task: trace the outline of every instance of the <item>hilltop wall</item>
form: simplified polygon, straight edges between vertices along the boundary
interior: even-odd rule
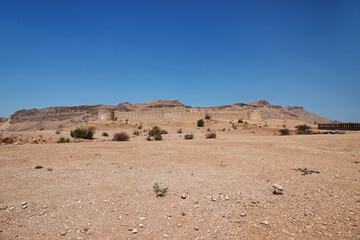
[[[158,111],[142,111],[126,112],[114,111],[100,110],[98,116],[98,120],[124,121],[128,120],[131,121],[187,121],[200,119],[205,117],[206,114],[210,115],[212,119],[216,119],[229,120],[233,119],[256,120],[261,120],[262,118],[260,110],[240,111],[209,111],[205,109],[189,109],[185,110],[180,110]]]

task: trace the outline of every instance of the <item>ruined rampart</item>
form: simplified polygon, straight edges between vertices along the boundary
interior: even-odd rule
[[[206,109],[188,109],[184,110],[180,110],[158,111],[138,111],[124,112],[118,111],[100,110],[98,114],[98,120],[119,121],[127,121],[125,120],[134,121],[190,121],[199,119],[204,118],[207,114],[211,116],[212,119],[227,120],[235,119],[254,120],[261,120],[262,118],[260,110],[240,111],[209,111]]]

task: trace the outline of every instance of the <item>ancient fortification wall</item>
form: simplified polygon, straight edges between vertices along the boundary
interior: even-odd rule
[[[261,120],[262,118],[260,110],[242,111],[209,111],[205,109],[188,109],[184,110],[175,110],[156,112],[146,111],[122,112],[118,111],[100,110],[98,114],[98,120],[122,121],[126,121],[126,119],[130,121],[188,121],[197,120],[205,117],[206,114],[210,115],[211,119],[228,120],[234,119],[253,120]]]

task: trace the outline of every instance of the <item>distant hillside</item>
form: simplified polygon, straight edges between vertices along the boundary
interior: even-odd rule
[[[11,115],[9,119],[0,118],[1,125],[0,129],[7,130],[14,130],[18,131],[22,130],[41,129],[56,129],[65,127],[69,127],[97,120],[98,111],[100,110],[133,111],[160,111],[172,109],[178,109],[193,108],[190,106],[185,105],[176,100],[169,101],[165,100],[156,100],[146,103],[134,103],[127,102],[121,103],[115,106],[109,105],[88,105],[69,107],[52,107],[41,109],[20,110]],[[276,105],[272,105],[265,100],[259,100],[247,104],[243,103],[237,103],[230,105],[211,107],[206,108],[215,111],[232,111],[261,110],[264,119],[283,119],[300,120],[312,123],[316,122],[327,123],[333,122],[331,120],[324,118],[313,113],[308,112],[301,107],[297,106],[292,107],[288,106],[284,107]]]

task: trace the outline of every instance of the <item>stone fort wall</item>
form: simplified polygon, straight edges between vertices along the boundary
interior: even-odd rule
[[[104,110],[100,110],[98,114],[98,120],[117,121],[127,121],[125,120],[134,121],[188,121],[197,120],[205,117],[206,114],[210,115],[211,119],[228,120],[234,119],[255,120],[262,120],[261,110],[239,111],[209,111],[205,109],[187,109],[185,110],[174,110],[157,112],[155,111],[143,111],[125,112]]]

